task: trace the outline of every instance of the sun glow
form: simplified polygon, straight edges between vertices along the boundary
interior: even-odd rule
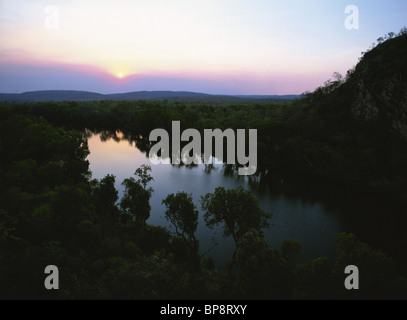
[[[123,73],[119,73],[118,76],[119,78],[123,78]]]

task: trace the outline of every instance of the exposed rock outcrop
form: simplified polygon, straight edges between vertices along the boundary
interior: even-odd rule
[[[350,78],[351,85],[355,91],[355,95],[352,107],[352,115],[358,119],[368,121],[378,121],[385,124],[389,124],[392,128],[407,140],[407,33],[396,38],[387,41],[379,45],[365,55],[357,66]]]

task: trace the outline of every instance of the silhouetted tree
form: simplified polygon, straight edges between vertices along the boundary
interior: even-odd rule
[[[288,264],[286,260],[278,250],[270,248],[266,239],[259,230],[251,229],[242,236],[237,245],[236,256],[236,265],[239,271],[240,271],[237,282],[241,286],[239,294],[244,293],[244,296],[237,296],[243,298],[258,299],[287,298],[291,297],[292,288],[295,280],[294,271]]]
[[[342,288],[342,297],[348,297],[366,299],[381,299],[388,298],[393,299],[396,297],[400,298],[402,297],[406,298],[407,282],[400,276],[395,263],[387,254],[379,250],[374,250],[365,243],[358,240],[353,234],[342,233],[337,235],[336,248],[336,253],[335,269],[338,287]],[[360,290],[354,290],[351,294],[344,289],[343,282],[343,276],[345,268],[350,265],[354,265],[358,267],[360,275]]]
[[[195,207],[192,200],[192,196],[184,192],[179,192],[176,194],[171,194],[166,197],[162,202],[167,208],[165,215],[166,219],[175,227],[175,233],[183,238],[182,239],[196,241],[195,232],[197,228],[198,222],[198,212]]]
[[[258,201],[251,192],[240,187],[236,189],[227,190],[222,187],[217,187],[214,193],[209,193],[201,197],[201,201],[202,209],[205,210],[204,218],[208,227],[212,228],[220,223],[224,223],[224,236],[232,236],[237,246],[244,233],[252,229],[260,231],[269,226],[267,219],[271,216],[259,207]],[[236,256],[234,252],[233,257]]]
[[[136,170],[135,174],[138,178],[137,180],[132,177],[124,180],[122,184],[125,188],[123,196],[120,202],[120,206],[122,211],[123,222],[127,223],[133,221],[140,225],[145,225],[148,218],[149,219],[151,207],[149,202],[153,191],[151,187],[147,189],[147,184],[153,179],[148,172],[152,170],[150,166],[143,165]]]
[[[99,180],[92,180],[92,194],[97,218],[101,224],[104,234],[111,234],[117,226],[119,221],[120,213],[116,205],[118,198],[118,192],[115,186],[115,176],[111,175],[106,175],[103,179]]]
[[[291,266],[294,266],[296,259],[298,258],[301,251],[302,247],[299,241],[294,239],[287,239],[283,241],[281,249],[282,255],[287,261]]]

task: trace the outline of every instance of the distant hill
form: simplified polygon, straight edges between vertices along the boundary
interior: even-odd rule
[[[302,97],[302,95],[236,95],[235,97],[241,98],[254,99],[270,99],[289,100],[294,100]]]
[[[287,95],[283,96],[273,95],[240,95],[236,96],[230,95],[214,95],[183,91],[142,91],[125,93],[107,94],[103,94],[92,92],[68,90],[45,90],[43,91],[34,91],[17,94],[18,93],[0,93],[0,101],[32,101],[36,102],[45,101],[89,101],[112,100],[130,100],[175,99],[214,100],[224,100],[237,101],[250,99],[261,100],[267,100],[280,101],[293,100],[300,97],[299,95]]]
[[[0,93],[0,101],[63,101],[72,100],[76,101],[97,100],[103,100],[104,95],[96,93],[90,92],[81,91],[61,90],[46,90],[44,91],[38,91],[26,92],[19,94],[10,94]]]

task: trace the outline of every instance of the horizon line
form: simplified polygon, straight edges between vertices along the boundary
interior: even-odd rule
[[[238,97],[261,96],[268,97],[275,96],[273,97],[282,96],[302,96],[305,94],[303,93],[277,94],[224,94],[203,92],[199,91],[179,90],[145,90],[129,91],[119,92],[103,93],[95,91],[82,90],[70,89],[42,89],[38,90],[32,90],[20,92],[0,92],[0,94],[13,95],[18,95],[30,93],[43,92],[76,92],[89,93],[101,95],[109,95],[126,94],[147,92],[148,93],[160,92],[177,93],[190,93],[203,95],[214,96],[225,96]]]

